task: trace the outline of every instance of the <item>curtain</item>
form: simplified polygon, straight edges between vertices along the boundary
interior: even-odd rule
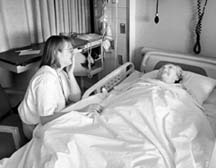
[[[44,42],[49,36],[53,35],[57,35],[62,32],[67,33],[75,32],[78,33],[90,33],[91,31],[90,0],[0,0],[0,52],[13,48],[20,47],[34,43]]]

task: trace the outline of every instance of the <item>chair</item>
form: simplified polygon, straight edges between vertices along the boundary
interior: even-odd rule
[[[12,108],[9,99],[9,97],[4,90],[0,84],[0,159],[7,157],[11,157],[9,156],[28,141],[27,140],[24,135],[22,127],[22,123],[20,118],[16,110]]]

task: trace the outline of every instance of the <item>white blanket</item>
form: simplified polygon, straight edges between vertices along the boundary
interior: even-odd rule
[[[186,91],[179,87],[172,86],[153,80],[147,81],[140,79],[132,84],[116,89],[103,100],[101,95],[91,97],[67,108],[70,112],[49,123],[44,126],[38,125],[35,130],[31,141],[16,152],[9,158],[0,161],[0,168],[100,168],[207,168],[214,144],[215,137],[207,119],[200,108]],[[104,106],[104,110],[101,115],[96,115],[91,118],[75,110],[85,104],[94,103],[99,102]]]

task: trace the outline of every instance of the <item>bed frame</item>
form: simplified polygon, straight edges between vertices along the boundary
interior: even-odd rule
[[[167,63],[172,63],[178,65],[179,65],[184,69],[182,70],[186,70],[194,72],[211,77],[215,79],[216,79],[216,57],[211,57],[196,55],[191,55],[185,54],[175,53],[160,51],[148,51],[147,53],[144,47],[141,53],[142,53],[143,58],[142,62],[140,66],[140,71],[146,73],[159,68],[163,65]],[[124,80],[135,71],[133,63],[129,62],[127,62],[106,76],[91,87],[84,93],[83,98],[85,98],[96,93],[97,93],[101,92],[104,87],[107,91],[111,91],[113,88]],[[210,163],[209,168],[214,168],[216,164],[216,145],[215,145]]]
[[[95,84],[85,91],[85,92],[82,97],[82,99],[94,94],[99,93],[101,92],[104,87],[109,93],[116,85],[118,85],[120,83],[131,74],[135,71],[133,63],[129,62],[127,62],[116,69],[109,74],[107,75]]]

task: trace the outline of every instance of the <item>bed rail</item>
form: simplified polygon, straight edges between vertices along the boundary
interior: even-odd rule
[[[121,82],[133,72],[134,72],[134,64],[131,62],[127,62],[125,63],[110,73],[103,78],[88,89],[85,92],[82,97],[82,99],[83,99],[91,95],[93,95],[97,93],[100,93],[104,87],[109,93],[116,85],[117,85]]]

